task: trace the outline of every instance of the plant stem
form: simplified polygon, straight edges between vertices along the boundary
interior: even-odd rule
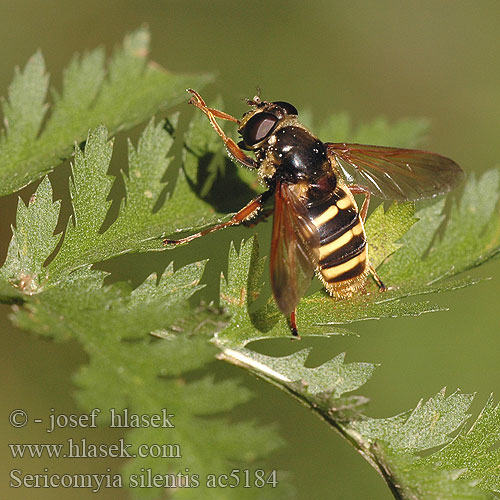
[[[400,500],[418,500],[413,495],[409,494],[402,488],[387,464],[380,447],[366,439],[346,422],[341,420],[338,416],[338,412],[324,401],[313,400],[314,395],[308,394],[305,388],[295,381],[291,380],[249,356],[242,350],[237,350],[219,346],[223,351],[217,355],[218,359],[239,367],[251,373],[257,377],[273,385],[279,389],[289,394],[323,420],[354,447],[361,455],[379,474],[385,481],[395,499]]]

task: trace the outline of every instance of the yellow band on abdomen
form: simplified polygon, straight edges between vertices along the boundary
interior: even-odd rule
[[[350,242],[354,236],[356,236],[362,233],[363,229],[362,225],[359,220],[358,223],[350,230],[346,232],[341,236],[335,240],[319,248],[320,260],[323,260],[335,251],[339,249]]]
[[[326,281],[330,281],[350,270],[356,267],[357,265],[366,261],[366,251],[362,251],[364,252],[356,256],[344,263],[330,268],[321,269],[321,273]]]
[[[337,215],[339,210],[338,209],[336,205],[332,205],[321,214],[317,217],[315,218],[313,222],[316,227],[318,227],[326,223],[332,219]]]

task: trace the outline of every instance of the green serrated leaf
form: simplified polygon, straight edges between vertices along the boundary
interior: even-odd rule
[[[345,353],[341,353],[331,360],[315,368],[304,367],[311,349],[307,348],[286,356],[277,358],[261,354],[245,349],[223,349],[222,357],[229,356],[235,359],[245,360],[245,365],[248,369],[265,367],[265,373],[287,384],[300,383],[303,392],[315,395],[326,392],[334,398],[339,398],[345,393],[353,391],[366,383],[375,369],[375,364],[355,362],[344,364]]]
[[[86,255],[95,249],[95,242],[99,237],[99,231],[104,221],[111,202],[106,199],[112,184],[112,178],[107,174],[112,152],[112,143],[107,141],[107,129],[102,126],[90,132],[86,142],[85,153],[78,148],[75,152],[75,161],[72,167],[72,178],[70,184],[70,191],[73,209],[73,216],[68,223],[62,247],[49,266],[49,271],[53,279],[57,279],[64,272],[68,273],[79,266],[93,262]]]
[[[463,394],[456,392],[446,397],[444,389],[426,402],[420,401],[416,408],[410,412],[387,419],[368,419],[354,423],[354,428],[366,438],[373,441],[382,441],[389,445],[394,451],[411,452],[416,452],[442,445],[450,441],[449,435],[462,426],[469,416],[466,412],[469,408],[474,396],[469,394]]]
[[[210,375],[200,375],[198,371],[214,360],[215,348],[208,342],[206,334],[182,329],[192,322],[194,313],[198,322],[210,321],[213,314],[204,310],[192,311],[185,300],[200,288],[199,281],[203,271],[203,263],[195,263],[174,271],[170,265],[159,280],[153,275],[133,291],[121,283],[103,288],[104,273],[82,269],[71,274],[67,280],[39,295],[30,303],[27,310],[21,310],[15,315],[18,326],[60,339],[77,338],[89,356],[89,364],[81,368],[74,379],[78,386],[77,401],[85,412],[97,407],[101,409],[103,422],[109,423],[109,408],[120,414],[125,407],[130,414],[159,414],[163,411],[170,415],[171,428],[140,428],[127,433],[125,441],[132,444],[131,453],[140,445],[172,445],[170,458],[137,458],[128,462],[124,472],[126,477],[150,469],[155,474],[174,474],[187,467],[204,479],[208,473],[225,473],[244,464],[253,468],[282,443],[272,428],[248,422],[234,423],[219,414],[249,400],[252,394],[236,380],[216,380]],[[198,488],[184,498],[198,498],[201,490],[204,498],[234,498],[233,493],[223,497],[212,489],[205,488],[203,480]],[[173,326],[176,332],[161,340],[147,335],[149,331],[168,329]],[[146,494],[156,498],[159,490],[147,489]],[[143,488],[133,491],[144,498]],[[190,373],[188,382],[183,376]]]
[[[10,243],[6,260],[0,271],[0,276],[27,294],[37,293],[43,289],[48,277],[47,268],[43,267],[44,263],[54,250],[60,239],[61,235],[54,235],[60,208],[60,201],[52,201],[52,188],[49,180],[46,176],[30,199],[27,207],[19,197],[16,221],[16,227],[12,227],[13,235]]]
[[[45,70],[45,63],[41,53],[37,52],[28,62],[23,72],[16,68],[14,78],[8,90],[8,99],[2,102],[5,125],[5,134],[1,136],[0,147],[1,152],[9,143],[14,153],[26,148],[30,151],[34,147],[30,143],[36,138],[48,107],[44,101],[47,92],[49,77]]]
[[[459,434],[445,447],[433,454],[416,462],[414,467],[421,467],[427,465],[431,465],[439,469],[463,469],[462,479],[473,481],[485,490],[489,490],[500,493],[500,450],[498,446],[500,439],[500,404],[495,404],[491,396],[479,416],[469,429],[462,428]]]
[[[403,245],[398,242],[410,228],[414,224],[419,220],[414,217],[415,208],[413,203],[393,203],[385,212],[383,204],[379,205],[373,212],[367,221],[365,228],[367,239],[369,242],[369,253],[370,263],[376,268],[389,256]]]
[[[252,338],[252,334],[256,333],[248,311],[248,291],[247,287],[249,276],[247,270],[251,261],[258,262],[258,243],[256,237],[246,242],[241,244],[240,252],[238,253],[233,243],[230,245],[228,268],[227,276],[221,276],[221,284],[220,288],[221,304],[231,318],[230,324],[221,332],[217,336],[218,340],[223,343],[235,337],[244,343]],[[257,273],[252,273],[252,281],[254,282],[259,278]]]
[[[172,159],[167,158],[174,138],[166,129],[175,130],[177,123],[177,116],[173,116],[166,124],[150,122],[141,137],[137,149],[129,143],[129,173],[125,180],[127,191],[126,200],[117,220],[104,235],[103,244],[107,247],[114,247],[118,241],[120,246],[114,251],[121,253],[132,251],[157,250],[169,250],[162,244],[162,236],[204,225],[214,220],[215,212],[207,202],[193,196],[185,171],[188,166],[191,130],[187,131],[185,137],[186,144],[183,150],[183,165],[180,170],[172,195],[168,196],[164,204],[158,210],[156,205],[166,184],[161,181]]]
[[[383,446],[379,446],[377,451],[384,463],[384,467],[390,474],[388,480],[392,490],[396,492],[399,498],[411,500],[417,500],[421,499],[430,500],[493,500],[492,495],[476,487],[472,481],[463,480],[463,469],[441,470],[428,466],[414,467],[414,463],[418,460],[409,455],[404,455],[395,453]]]
[[[500,170],[494,169],[487,172],[478,181],[472,174],[466,183],[462,197],[458,203],[453,203],[448,217],[442,215],[444,204],[442,200],[417,212],[418,221],[401,240],[403,246],[381,270],[391,280],[398,283],[417,283],[428,284],[459,273],[476,266],[496,255],[500,250],[500,212],[499,208],[500,188]],[[436,236],[435,231],[444,220],[444,230]]]
[[[393,417],[382,419],[369,418],[360,414],[359,409],[367,402],[363,397],[339,398],[343,392],[354,390],[364,384],[373,371],[374,365],[363,363],[343,364],[343,354],[316,368],[303,367],[310,349],[306,349],[281,358],[270,357],[244,349],[223,348],[219,358],[241,367],[287,392],[306,405],[356,447],[387,481],[395,497],[403,500],[434,499],[461,499],[484,500],[492,498],[487,491],[499,492],[500,478],[500,455],[496,447],[500,438],[500,405],[494,406],[491,398],[474,425],[467,432],[464,427],[473,396],[456,392],[446,397],[444,389],[426,402],[420,401],[415,409]],[[437,448],[441,449],[423,458],[416,457],[417,453]],[[454,439],[450,435],[459,429],[459,433]]]
[[[0,136],[0,196],[13,192],[51,171],[64,158],[70,155],[75,142],[80,143],[86,138],[89,129],[97,127],[101,123],[106,123],[110,134],[134,126],[160,110],[184,100],[186,86],[199,86],[211,79],[207,76],[190,76],[171,74],[154,64],[148,63],[149,33],[144,27],[126,36],[122,47],[116,50],[106,71],[104,64],[104,53],[101,48],[73,59],[63,75],[63,88],[61,96],[54,92],[54,103],[45,127],[39,130],[49,105],[44,101],[49,83],[42,54],[38,53],[30,59],[23,72],[17,71],[8,91],[8,98],[3,107],[6,128]]]
[[[228,272],[226,276],[221,276],[220,294],[221,298],[221,304],[232,319],[223,330],[216,334],[216,341],[219,345],[230,346],[243,346],[252,341],[272,337],[290,337],[290,332],[283,319],[276,309],[265,307],[266,314],[263,318],[262,310],[251,313],[248,310],[249,305],[254,303],[259,294],[258,287],[263,269],[263,263],[259,256],[259,249],[257,240],[255,237],[242,243],[239,253],[232,242],[229,252]],[[251,262],[255,267],[249,274],[248,270]]]
[[[164,307],[168,307],[178,302],[182,302],[186,300],[195,292],[203,287],[200,283],[200,279],[205,267],[206,262],[196,262],[186,266],[174,272],[173,267],[173,263],[169,264],[162,275],[159,278],[155,275],[149,276],[140,286],[133,290],[130,296],[131,300],[131,304],[135,305],[149,302],[160,301]]]
[[[401,301],[405,298],[426,293],[426,291],[415,289],[404,291],[399,289],[392,291],[384,292],[372,291],[368,294],[348,299],[335,301],[325,292],[321,291],[309,296],[302,300],[297,309],[297,314],[303,324],[308,325],[301,330],[301,334],[307,335],[307,327],[317,325],[337,325],[348,324],[358,321],[394,317],[417,316],[430,312],[444,311],[446,308],[434,305],[427,301],[421,302],[411,302]],[[434,288],[427,293],[438,291]]]
[[[186,179],[181,171],[173,194],[156,210],[156,205],[166,185],[161,181],[171,161],[167,157],[173,142],[172,135],[166,129],[173,130],[178,122],[175,116],[166,127],[163,122],[156,124],[152,120],[145,129],[136,148],[129,142],[129,173],[125,176],[126,196],[117,218],[107,230],[101,231],[111,203],[108,199],[114,178],[107,174],[112,154],[112,142],[108,141],[107,129],[102,126],[90,132],[84,150],[76,147],[70,187],[73,215],[68,223],[63,242],[58,252],[48,266],[42,270],[48,278],[46,286],[52,286],[75,270],[120,254],[151,249],[166,250],[162,242],[162,235],[172,233],[183,224],[194,225],[207,221],[207,203],[199,199],[190,200]],[[39,222],[34,221],[28,224],[22,206],[18,212],[18,222],[16,231],[34,236],[20,242],[20,235],[13,238],[8,260],[0,272],[7,279],[19,282],[27,273],[26,266],[15,257],[19,252],[16,245],[22,244],[23,252],[29,255],[42,252],[43,258],[38,265],[38,274],[42,269],[42,265],[57,243],[56,239],[46,254],[42,236],[31,227]],[[54,204],[54,213],[48,214],[34,208],[31,212],[45,222],[48,232],[53,232],[58,217],[58,205]],[[46,179],[40,188],[50,189],[50,182]]]
[[[376,452],[394,474],[393,482],[404,495],[403,498],[426,498],[438,500],[442,498],[477,499],[485,500],[493,498],[489,492],[500,492],[500,452],[495,448],[500,438],[500,405],[495,406],[491,397],[473,425],[467,430],[464,424],[468,416],[466,412],[472,400],[472,395],[463,395],[457,392],[445,399],[443,391],[423,405],[421,402],[414,411],[389,419],[360,421],[354,422],[354,427],[371,440],[376,440],[375,445]],[[447,443],[444,447],[422,458],[414,457],[414,453],[438,446]],[[449,434],[460,428],[458,435],[451,440]]]

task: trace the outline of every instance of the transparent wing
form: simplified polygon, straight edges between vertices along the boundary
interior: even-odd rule
[[[329,156],[334,158],[346,177],[348,183],[358,184],[367,188],[374,195],[380,198],[406,201],[430,198],[446,193],[455,187],[463,180],[465,175],[461,168],[453,161],[446,157],[426,151],[356,144],[334,143],[325,143]]]
[[[278,184],[275,193],[275,203],[270,261],[271,281],[273,295],[280,310],[287,316],[292,313],[309,286],[318,262],[319,236],[316,229],[308,219],[306,208],[290,190],[286,184]]]

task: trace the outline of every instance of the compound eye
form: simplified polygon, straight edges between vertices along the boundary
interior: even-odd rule
[[[272,103],[280,107],[285,110],[288,115],[298,115],[298,110],[291,104],[286,102],[281,101],[277,101]]]
[[[271,134],[279,120],[275,115],[266,112],[262,112],[253,116],[246,124],[242,132],[243,139],[247,145],[251,146],[261,141]]]

